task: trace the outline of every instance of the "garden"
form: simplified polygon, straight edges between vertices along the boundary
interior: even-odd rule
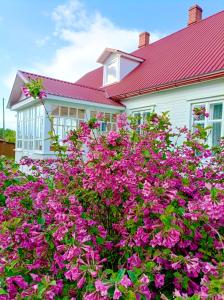
[[[1,156],[0,163],[0,300],[17,299],[48,299],[95,300],[118,299],[122,300],[173,299],[224,299],[224,141],[220,140],[220,145],[212,149],[207,146],[206,141],[210,128],[204,128],[198,125],[191,132],[186,128],[172,128],[167,113],[160,115],[152,112],[143,125],[139,125],[139,119],[122,114],[117,117],[117,130],[102,135],[98,132],[101,115],[93,118],[68,134],[64,145],[60,145],[53,130],[50,134],[58,158],[41,161],[34,161],[28,158],[21,159],[20,164],[28,167],[30,171],[25,173],[20,170],[20,165]],[[41,83],[33,81],[24,88],[25,93],[39,99],[44,106],[45,97]],[[196,119],[203,115],[208,116],[205,110],[196,109],[195,114]]]

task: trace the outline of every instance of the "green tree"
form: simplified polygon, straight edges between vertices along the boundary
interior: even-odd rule
[[[15,130],[9,129],[8,128],[4,130],[3,128],[0,128],[0,139],[1,139],[5,138],[3,139],[7,142],[15,143],[16,138],[16,134]]]

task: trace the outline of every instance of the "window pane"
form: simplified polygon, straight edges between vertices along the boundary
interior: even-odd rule
[[[68,107],[62,107],[64,106],[60,107],[60,116],[68,116]]]
[[[139,124],[140,126],[141,122],[141,113],[133,113],[134,116],[137,120],[137,124]]]
[[[68,119],[65,120],[65,125],[67,126],[71,126],[71,119],[66,118]]]
[[[76,117],[77,113],[77,109],[75,108],[70,108],[69,111],[69,115],[73,117]]]
[[[84,119],[85,114],[85,110],[82,109],[78,109],[78,118],[80,119]]]
[[[116,122],[117,116],[118,115],[114,114],[112,116],[112,122]]]
[[[106,132],[107,130],[107,124],[104,122],[102,122],[101,125],[101,130],[102,132]]]
[[[110,113],[105,113],[105,120],[108,122],[110,122]]]
[[[54,106],[52,110],[52,113],[50,113],[54,116],[59,116],[59,106]]]
[[[194,107],[193,105],[193,110],[192,112],[193,116],[193,120],[196,121],[200,121],[205,120],[205,116],[201,114],[197,114],[198,111],[205,109],[205,105],[195,105]]]
[[[90,114],[91,119],[92,117],[96,117],[97,111],[91,111]]]
[[[72,122],[72,127],[76,128],[77,121],[73,119]]]
[[[106,73],[106,83],[111,83],[115,81],[116,81],[117,77],[117,72],[116,61],[113,62],[107,66]]]
[[[216,119],[222,119],[222,104],[221,103],[217,104],[211,105],[211,111],[213,111],[213,116],[211,117],[215,120]]]
[[[213,123],[212,134],[212,146],[220,145],[219,144],[221,136],[221,122],[215,122]]]

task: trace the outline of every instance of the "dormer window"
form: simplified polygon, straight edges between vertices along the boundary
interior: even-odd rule
[[[97,61],[98,62],[102,64],[104,68],[103,75],[103,83],[102,81],[103,86],[109,85],[120,81],[139,65],[141,63],[145,60],[143,59],[138,57],[115,49],[106,48]]]
[[[117,81],[118,79],[118,59],[112,59],[106,66],[105,64],[104,72],[105,72],[104,76],[105,80],[104,85],[113,83]]]

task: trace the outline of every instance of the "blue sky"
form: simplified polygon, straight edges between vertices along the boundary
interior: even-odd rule
[[[188,9],[196,1],[190,0],[181,1],[177,0],[166,1],[132,0],[113,1],[93,0],[54,0],[50,1],[42,0],[35,1],[21,0],[8,1],[4,0],[1,2],[0,19],[0,64],[1,68],[0,79],[0,101],[4,96],[7,102],[15,74],[18,69],[30,71],[70,81],[74,81],[89,70],[97,66],[95,62],[97,58],[106,46],[117,48],[126,51],[130,51],[136,49],[138,41],[138,33],[142,31],[150,31],[153,41],[178,30],[186,26]],[[198,0],[197,2],[203,9],[204,18],[224,9],[224,0],[213,1],[207,0]],[[15,113],[6,112],[6,127],[15,128]],[[0,105],[0,128],[2,125],[2,105]]]

